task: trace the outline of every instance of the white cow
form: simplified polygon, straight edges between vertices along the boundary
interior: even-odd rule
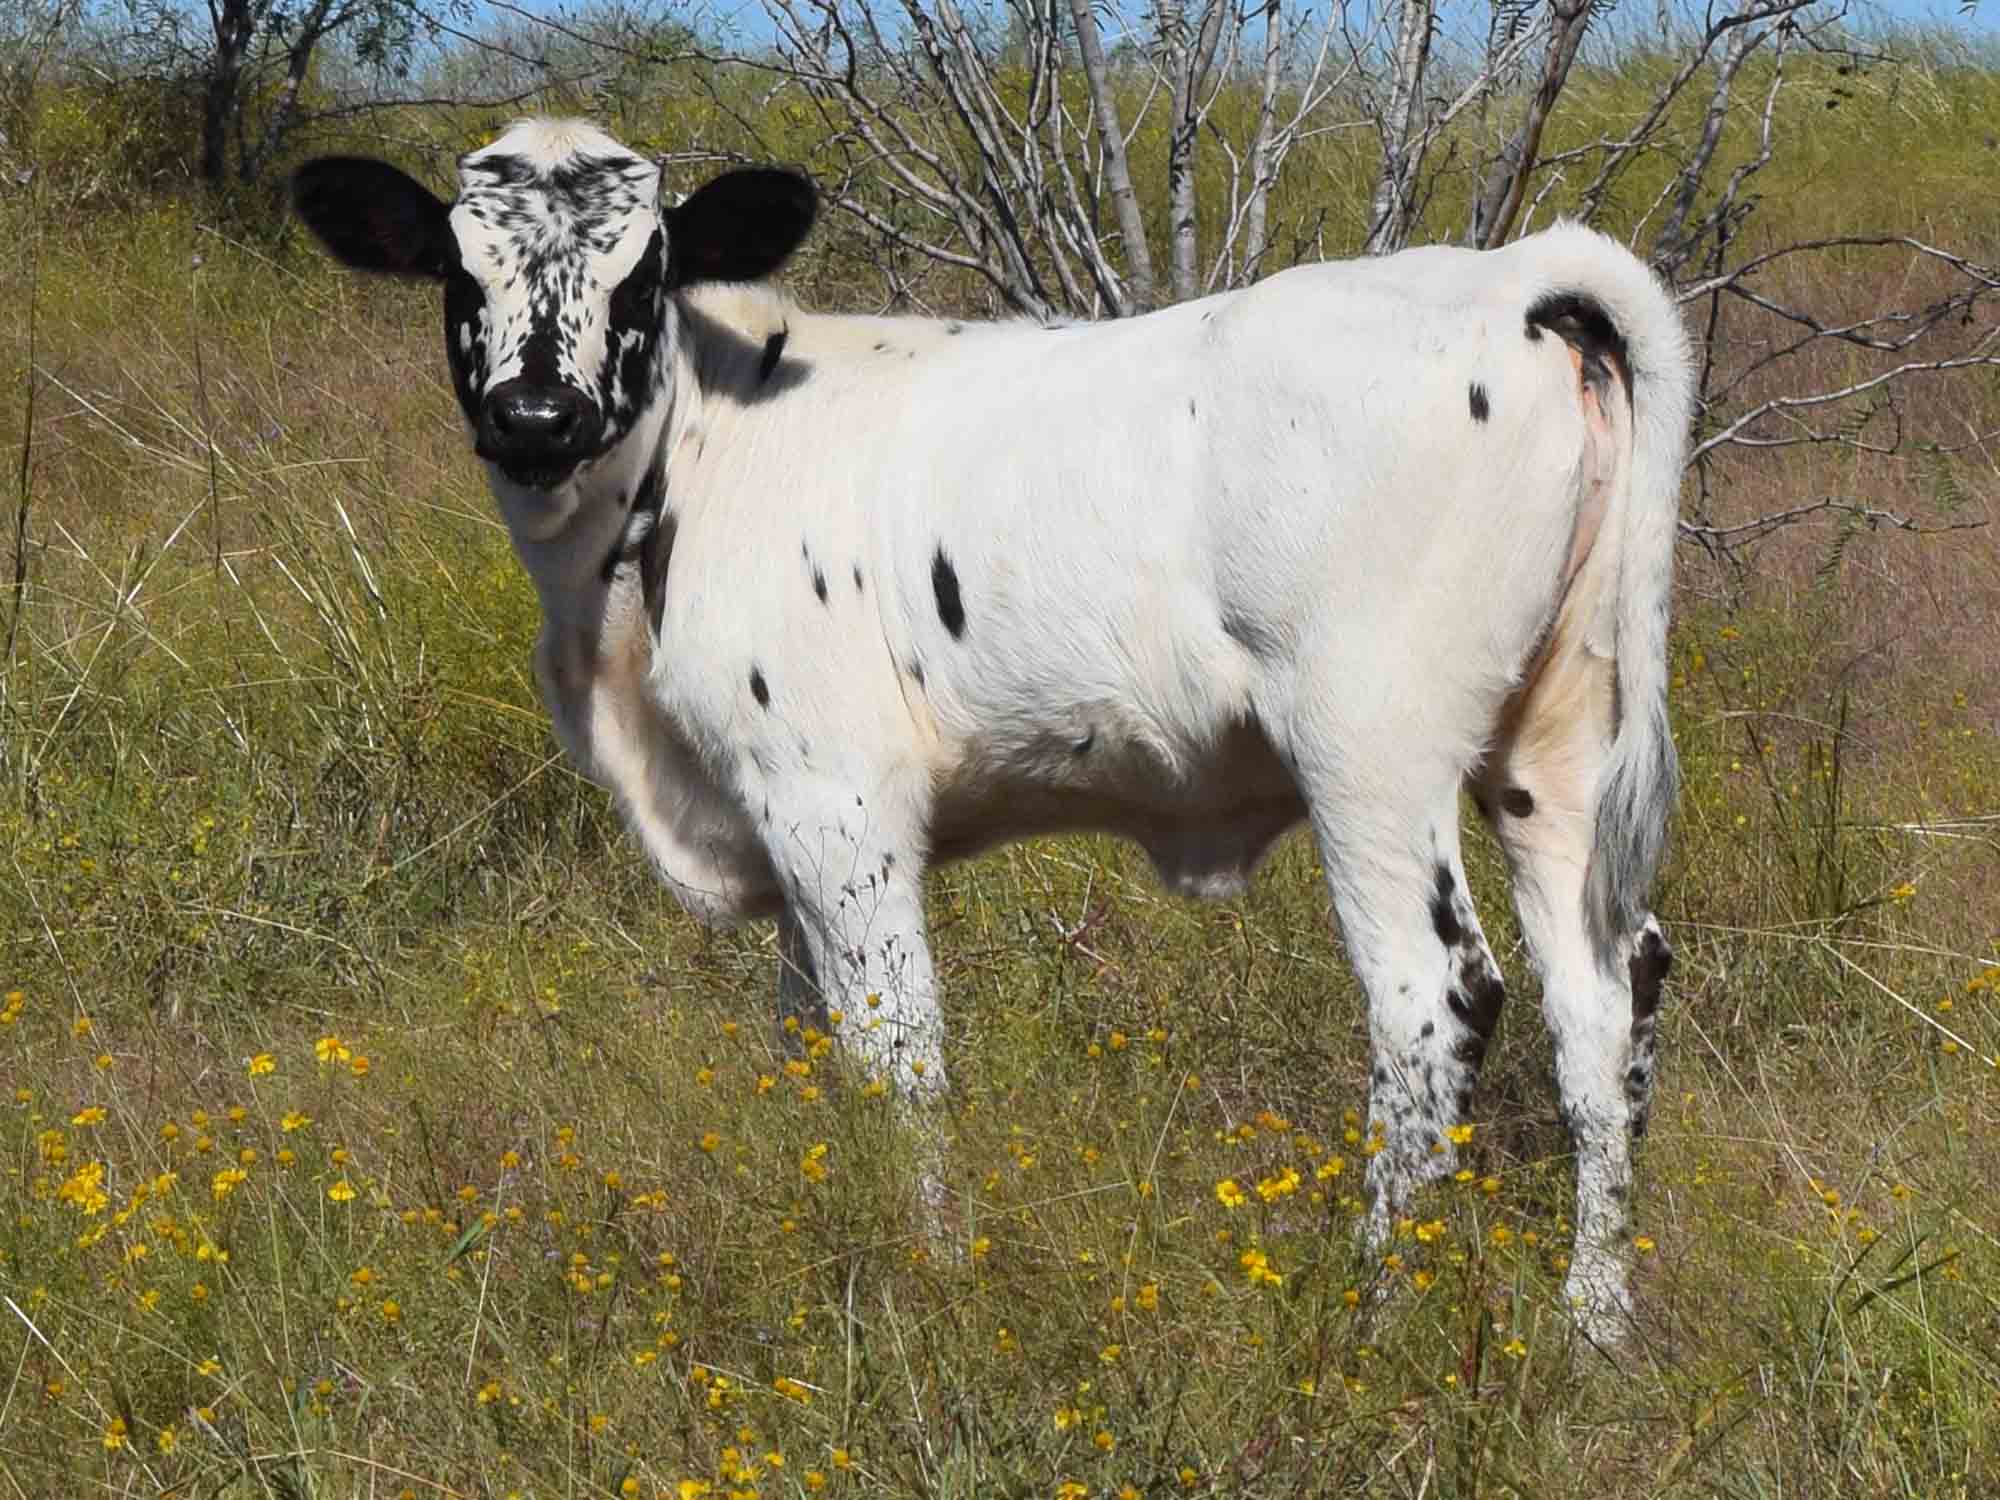
[[[1419,1184],[1456,1167],[1447,1129],[1464,1111],[1504,995],[1461,864],[1457,795],[1467,786],[1503,842],[1543,996],[1578,1173],[1577,1242],[1566,1289],[1589,1333],[1613,1338],[1629,1309],[1622,1249],[1631,1139],[1644,1129],[1667,944],[1645,906],[1676,787],[1664,668],[1671,558],[1691,393],[1690,355],[1673,302],[1632,255],[1584,227],[1560,226],[1489,254],[1441,248],[1308,268],[1124,322],[1057,327],[809,314],[762,285],[811,227],[813,190],[786,171],[731,171],[669,207],[655,166],[584,123],[529,119],[462,160],[451,205],[387,164],[343,157],[311,162],[294,180],[299,213],[348,266],[440,281],[450,367],[488,479],[545,612],[537,665],[558,735],[578,766],[611,790],[674,896],[703,922],[778,916],[784,1005],[836,1011],[850,1053],[918,1098],[945,1087],[942,1028],[921,897],[925,868],[1028,833],[1097,828],[1137,839],[1177,892],[1235,894],[1280,833],[1309,819],[1371,1016],[1372,1230],[1379,1241]]]

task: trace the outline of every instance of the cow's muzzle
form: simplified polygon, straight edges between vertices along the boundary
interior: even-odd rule
[[[493,387],[484,398],[475,448],[480,457],[499,466],[510,480],[530,488],[549,489],[563,482],[579,463],[594,454],[604,427],[596,404],[581,392],[564,385],[544,385],[512,379]]]

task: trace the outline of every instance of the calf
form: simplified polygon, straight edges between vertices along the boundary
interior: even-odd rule
[[[579,767],[610,789],[675,898],[703,922],[778,917],[784,1006],[837,1012],[851,1054],[919,1099],[944,1088],[942,1030],[921,894],[925,868],[1028,833],[1096,828],[1135,838],[1177,892],[1233,895],[1283,831],[1308,820],[1368,1004],[1373,1045],[1370,1228],[1379,1242],[1420,1183],[1456,1167],[1448,1129],[1464,1113],[1505,992],[1466,886],[1456,809],[1467,786],[1504,846],[1555,1045],[1557,1084],[1578,1161],[1577,1241],[1565,1289],[1589,1332],[1615,1337],[1629,1306],[1622,1252],[1632,1139],[1644,1129],[1667,944],[1646,905],[1676,784],[1664,666],[1671,559],[1691,390],[1690,360],[1675,306],[1640,262],[1595,232],[1563,225],[1488,254],[1441,248],[1286,271],[1254,286],[1116,323],[1051,327],[810,314],[760,284],[808,233],[816,200],[798,175],[765,169],[728,172],[671,206],[655,165],[577,121],[527,120],[463,159],[450,205],[388,164],[342,157],[313,161],[294,180],[298,212],[345,264],[439,282],[452,379],[491,487],[544,609],[537,668],[558,736]]]

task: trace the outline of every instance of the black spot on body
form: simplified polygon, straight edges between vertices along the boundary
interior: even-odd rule
[[[752,694],[760,707],[768,708],[770,700],[769,688],[759,668],[753,666],[749,675],[749,683]]]
[[[1597,299],[1580,293],[1552,292],[1538,299],[1526,312],[1526,335],[1531,340],[1538,340],[1543,327],[1553,331],[1580,354],[1583,377],[1602,402],[1609,394],[1608,386],[1615,379],[1630,398],[1631,386],[1628,348],[1624,337]]]
[[[1483,1057],[1485,1048],[1496,1027],[1505,997],[1504,983],[1480,954],[1473,952],[1463,956],[1456,982],[1447,993],[1447,1003],[1452,1012],[1469,1030],[1477,1041],[1477,1050],[1469,1060],[1476,1064]]]
[[[672,509],[662,508],[652,535],[645,542],[640,552],[641,575],[645,617],[657,629],[662,618],[665,585],[678,527],[677,516]]]
[[[1657,932],[1647,929],[1640,937],[1628,966],[1631,986],[1634,1026],[1651,1021],[1658,1009],[1661,999],[1663,982],[1670,970],[1673,956],[1671,950]]]
[[[1453,907],[1455,880],[1449,867],[1441,863],[1435,869],[1435,890],[1430,906],[1434,931],[1441,943],[1448,947],[1455,947],[1465,935]]]
[[[1193,397],[1189,399],[1188,406],[1189,415],[1192,419],[1196,414],[1196,403]]]
[[[788,330],[782,329],[768,337],[765,343],[759,365],[758,380],[760,384],[767,382],[775,372],[782,357],[783,350],[788,338]]]
[[[966,628],[966,620],[958,577],[945,551],[940,545],[935,552],[931,572],[931,577],[940,620],[954,640],[962,639]]]
[[[857,594],[864,591],[864,576],[858,563],[852,566],[852,580]]]
[[[1073,744],[1072,751],[1075,756],[1080,757],[1087,756],[1094,746],[1095,738],[1095,731],[1094,727],[1086,731],[1084,735]]]
[[[908,675],[917,686],[921,688],[925,683],[925,671],[921,661],[917,659],[912,659],[907,666]]]
[[[1435,1023],[1430,1021],[1425,1021],[1420,1030],[1420,1038],[1428,1039],[1435,1034]]]
[[[1487,392],[1481,383],[1474,382],[1470,385],[1468,398],[1470,414],[1474,421],[1483,424],[1490,419],[1490,406]]]
[[[814,591],[819,601],[823,604],[828,603],[828,588],[824,574],[817,566],[812,571],[812,582]]]
[[[1535,807],[1533,796],[1525,788],[1514,786],[1503,790],[1500,796],[1500,802],[1503,810],[1509,815],[1518,819],[1525,819],[1533,814]]]

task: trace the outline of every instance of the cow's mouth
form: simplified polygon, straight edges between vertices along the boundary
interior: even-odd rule
[[[506,479],[522,488],[552,492],[570,478],[578,466],[575,461],[561,463],[530,465],[500,463],[498,467]]]

